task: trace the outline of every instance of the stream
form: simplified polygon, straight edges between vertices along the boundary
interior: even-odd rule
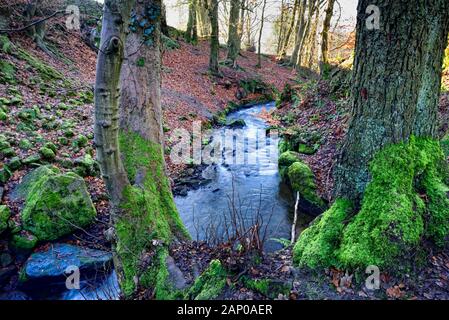
[[[247,228],[258,222],[261,226],[260,236],[265,238],[264,251],[271,252],[283,248],[280,239],[290,240],[294,209],[294,201],[291,190],[281,181],[278,171],[278,137],[266,137],[267,124],[259,114],[264,111],[271,111],[275,106],[274,102],[255,105],[232,113],[227,118],[228,123],[239,119],[244,120],[245,126],[235,130],[225,127],[212,130],[211,144],[223,138],[226,133],[233,135],[237,133],[239,138],[234,138],[232,147],[219,144],[220,153],[225,162],[206,166],[202,173],[205,183],[195,190],[189,190],[185,196],[175,196],[175,202],[181,217],[193,240],[208,241],[215,243],[226,240],[227,231],[233,223]],[[81,289],[67,290],[64,282],[36,284],[27,289],[23,288],[23,292],[32,299],[45,300],[105,300],[118,299],[119,293],[117,278],[113,269],[97,275],[88,279],[81,279]],[[299,231],[314,218],[299,213],[298,222]],[[257,144],[248,142],[257,140]]]
[[[230,161],[210,166],[203,170],[203,176],[210,181],[196,190],[190,190],[186,196],[178,196],[174,198],[181,217],[193,240],[203,240],[216,241],[222,239],[226,234],[227,226],[231,225],[232,216],[231,212],[236,214],[246,227],[250,226],[257,220],[262,223],[261,237],[265,236],[266,241],[264,249],[267,253],[283,248],[278,239],[290,239],[294,210],[294,201],[291,190],[282,182],[278,172],[278,137],[266,137],[267,123],[258,115],[264,111],[269,111],[275,108],[275,102],[255,105],[232,113],[227,117],[228,123],[238,119],[244,120],[246,125],[240,129],[233,129],[225,127],[213,131],[213,141],[224,137],[227,132],[236,134],[240,138],[234,138],[234,145],[226,151],[225,142],[221,144],[221,153],[229,157]],[[311,221],[310,217],[299,214],[298,227]],[[244,152],[237,163],[239,149]],[[259,141],[252,144],[248,141]],[[254,157],[251,162],[248,157]]]

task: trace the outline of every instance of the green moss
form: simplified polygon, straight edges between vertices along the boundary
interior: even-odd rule
[[[86,146],[88,143],[88,139],[87,137],[83,135],[79,135],[73,142],[73,146],[81,148]]]
[[[351,213],[351,205],[349,201],[338,199],[329,210],[324,213],[312,223],[312,225],[302,232],[293,249],[293,255],[294,263],[301,266],[307,266],[311,268],[337,266],[339,263],[337,254],[344,227],[344,223]]]
[[[14,84],[16,83],[16,79],[15,75],[16,73],[16,69],[13,64],[5,60],[0,60],[0,83],[7,84]]]
[[[223,291],[226,285],[226,281],[227,275],[226,271],[219,260],[212,260],[208,268],[197,278],[192,286],[189,290],[186,299],[203,300],[209,300],[216,299]]]
[[[447,135],[442,139],[440,143],[446,157],[449,157],[449,134]]]
[[[33,55],[18,46],[15,51],[14,55],[18,58],[25,61],[38,72],[42,79],[47,81],[58,80],[63,80],[63,75],[59,72],[53,68],[44,63]]]
[[[346,268],[364,267],[372,265],[391,270],[397,270],[400,266],[405,267],[409,263],[415,263],[411,260],[422,248],[422,240],[427,238],[442,246],[447,243],[449,232],[449,204],[447,196],[449,189],[442,179],[441,167],[447,167],[442,150],[438,142],[430,139],[412,137],[409,142],[388,146],[378,153],[370,164],[371,180],[365,192],[360,211],[352,218],[344,214],[338,201],[315,223],[302,233],[295,247],[295,263],[312,267],[333,265]]]
[[[288,169],[292,164],[301,160],[298,153],[291,151],[286,151],[280,155],[278,161],[279,173],[282,179],[284,179],[284,180],[288,178]]]
[[[32,148],[33,146],[33,144],[27,139],[21,139],[19,143],[19,148],[23,150],[28,150]]]
[[[244,279],[244,285],[248,288],[252,290],[256,291],[271,299],[276,299],[280,294],[287,295],[290,293],[292,287],[289,283],[272,279]]]
[[[325,205],[324,201],[317,195],[315,180],[315,177],[312,171],[308,165],[302,162],[294,162],[288,169],[288,177],[293,190],[299,192],[300,196],[305,200],[312,204],[316,205],[319,207],[324,207]]]
[[[7,229],[8,225],[8,221],[10,216],[10,212],[9,208],[5,205],[0,205],[0,234],[4,232]]]
[[[30,233],[25,231],[21,231],[20,233],[16,234],[13,235],[11,239],[11,244],[15,249],[22,250],[29,250],[33,249],[36,245],[38,241],[37,237],[36,237]]]
[[[25,229],[31,232],[41,241],[50,241],[58,239],[60,237],[71,233],[90,224],[96,216],[96,212],[83,179],[74,173],[60,174],[50,173],[40,177],[36,182],[32,183],[26,198],[25,205],[21,214],[21,218]]]
[[[55,157],[56,156],[54,151],[52,149],[45,147],[41,147],[39,150],[39,152],[42,156],[44,159],[49,160],[53,160]]]
[[[134,278],[137,274],[138,279],[153,279],[145,281],[145,286],[156,286],[153,269],[140,270],[140,257],[141,253],[152,249],[152,240],[162,240],[167,246],[174,237],[185,238],[189,236],[180,219],[173,198],[168,180],[165,175],[163,158],[161,146],[146,140],[134,133],[121,132],[119,136],[124,165],[132,185],[124,190],[123,195],[122,208],[124,213],[116,224],[116,230],[118,238],[117,252],[122,261],[125,278],[122,284],[122,289],[125,296],[130,296],[136,289]],[[147,176],[141,181],[136,181],[140,175]]]

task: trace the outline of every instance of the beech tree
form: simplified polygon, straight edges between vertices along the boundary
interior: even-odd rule
[[[197,12],[197,0],[189,0],[189,11],[187,27],[185,35],[185,38],[187,42],[196,43],[198,39],[198,33]]]
[[[218,8],[218,0],[210,0],[210,5],[205,1],[209,15],[211,25],[210,48],[209,69],[212,74],[217,75],[219,74],[219,31]]]
[[[168,255],[167,247],[173,238],[188,238],[187,234],[178,215],[173,199],[169,183],[165,175],[165,167],[163,153],[160,95],[160,30],[161,0],[130,1],[106,0],[104,6],[100,51],[98,57],[95,90],[95,144],[103,178],[109,194],[112,207],[111,215],[112,227],[108,233],[113,243],[114,263],[123,295],[129,298],[139,286],[151,287],[155,288],[156,298],[167,298],[169,294],[163,275],[167,274],[165,260]],[[126,62],[122,67],[124,57]],[[152,257],[150,262],[147,257]]]
[[[240,36],[239,32],[240,20],[241,0],[231,0],[231,4],[230,11],[228,29],[228,37],[227,46],[228,50],[227,57],[227,63],[234,68],[237,66],[236,61],[240,51]]]
[[[321,34],[320,58],[320,73],[322,74],[329,62],[328,60],[329,42],[329,34],[331,22],[332,17],[335,3],[335,0],[328,0],[325,16],[323,23],[323,26]]]

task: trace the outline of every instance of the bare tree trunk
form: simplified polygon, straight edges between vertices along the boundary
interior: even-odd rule
[[[218,9],[218,0],[210,0],[210,4],[208,7],[209,15],[211,23],[211,29],[210,50],[209,69],[211,73],[215,75],[219,75],[219,63],[218,65],[219,57],[219,32]]]
[[[313,1],[311,0],[302,0],[299,8],[298,19],[296,25],[297,31],[295,35],[295,40],[294,49],[291,56],[290,60],[290,64],[295,65],[297,64],[300,47],[304,37],[305,24],[306,20],[305,18],[307,6],[307,1]]]
[[[258,61],[256,66],[257,68],[261,68],[261,42],[263,31],[265,15],[265,11],[267,2],[267,0],[263,0],[263,3],[261,17],[261,24],[259,32],[258,45]]]
[[[284,0],[282,0],[280,8],[281,12],[279,25],[278,38],[276,53],[278,56],[280,53],[282,40],[284,23],[284,18],[285,14],[284,9],[286,10],[286,8],[284,8]]]
[[[329,63],[328,57],[329,45],[329,33],[335,4],[335,0],[328,0],[328,2],[325,14],[321,36],[320,59],[320,72],[322,75],[326,68]]]
[[[283,41],[281,45],[281,48],[278,55],[278,59],[281,60],[285,58],[289,44],[291,35],[295,24],[296,19],[296,15],[298,8],[299,4],[299,0],[295,0],[291,19],[289,28]]]
[[[196,43],[198,39],[197,16],[196,17],[197,7],[197,0],[189,0],[189,13],[187,26],[185,38],[187,42],[192,43]]]
[[[228,29],[228,37],[227,46],[228,50],[227,57],[227,63],[234,68],[238,67],[237,66],[236,60],[240,51],[240,47],[239,34],[238,30],[241,4],[240,0],[231,0],[231,4],[229,20]]]
[[[199,36],[203,38],[207,38],[210,37],[211,30],[210,21],[207,10],[207,4],[204,3],[208,1],[209,0],[199,0],[199,2],[197,8],[198,14],[197,12],[198,22],[198,28]]]

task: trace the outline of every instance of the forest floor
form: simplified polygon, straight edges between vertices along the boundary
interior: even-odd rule
[[[231,101],[239,104],[258,99],[258,95],[249,94],[242,99],[240,95],[240,80],[257,78],[281,91],[288,82],[300,93],[301,99],[281,106],[275,113],[262,115],[274,124],[285,126],[296,126],[319,132],[321,136],[320,149],[313,155],[303,157],[316,174],[319,194],[330,201],[333,182],[331,173],[336,157],[336,151],[345,134],[348,120],[348,99],[344,96],[330,94],[327,83],[314,80],[295,82],[296,74],[286,67],[278,65],[273,57],[263,56],[261,69],[256,69],[257,55],[250,52],[243,52],[238,61],[241,68],[236,70],[221,66],[222,74],[220,78],[211,77],[207,71],[209,49],[206,41],[194,46],[179,40],[180,49],[165,50],[163,55],[162,100],[167,148],[172,142],[170,136],[175,128],[184,128],[191,131],[191,122],[198,119],[204,124],[212,122],[214,116],[226,109]],[[93,107],[92,90],[95,79],[96,54],[75,34],[65,33],[49,39],[59,55],[51,57],[42,52],[25,36],[15,35],[13,39],[14,47],[8,52],[0,51],[0,58],[14,66],[12,82],[0,84],[0,96],[9,100],[17,99],[16,103],[9,105],[7,120],[0,123],[0,132],[13,142],[14,152],[22,159],[35,155],[45,143],[51,142],[57,145],[56,157],[48,161],[64,171],[79,167],[86,155],[96,156],[92,145],[93,131]],[[449,254],[448,250],[429,254],[427,265],[400,277],[382,274],[381,290],[373,292],[362,289],[364,284],[342,270],[332,269],[317,273],[293,268],[290,248],[264,255],[259,263],[246,270],[242,257],[224,256],[224,247],[210,247],[206,244],[191,242],[173,245],[171,255],[188,280],[193,281],[197,272],[204,270],[212,259],[219,258],[229,264],[237,265],[238,274],[227,282],[231,284],[221,297],[229,299],[361,299],[399,298],[404,299],[449,299]],[[90,175],[86,174],[85,179],[98,214],[96,224],[59,241],[108,250],[109,246],[103,235],[109,224],[109,209],[106,191],[98,173]],[[290,284],[291,290],[285,293],[268,297],[260,292],[247,288],[239,278],[243,273],[254,279],[268,278]],[[10,201],[10,192],[33,167],[26,166],[14,173],[8,183],[0,187],[0,201],[12,208],[13,220],[18,223],[21,204]],[[4,292],[16,289],[18,282],[18,273],[26,257],[16,255],[13,264],[8,266],[10,278],[3,288]],[[442,94],[440,116],[447,132],[449,102],[449,94]],[[169,175],[173,183],[184,168],[170,163],[167,157]],[[15,255],[8,247],[8,242],[0,239],[0,252]],[[81,135],[89,139],[85,146],[75,143]],[[19,141],[27,140],[31,142],[30,148],[19,148]],[[31,54],[32,58],[19,54],[20,48]],[[38,246],[35,251],[42,251],[49,244]],[[220,55],[223,60],[226,52],[222,49]],[[449,82],[449,73],[445,81]]]

